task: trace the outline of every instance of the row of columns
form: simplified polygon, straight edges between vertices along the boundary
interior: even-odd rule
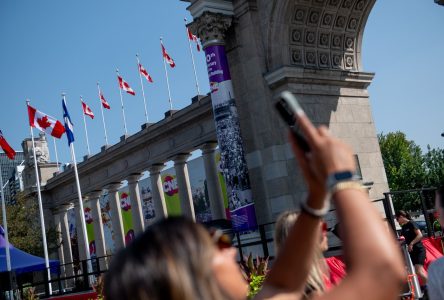
[[[226,219],[223,197],[219,181],[215,157],[215,150],[217,143],[211,142],[205,144],[201,147],[211,211],[213,220]],[[181,153],[172,158],[174,165],[182,214],[195,220],[195,215],[187,164],[190,154]],[[62,270],[68,276],[74,274],[71,263],[73,259],[69,232],[67,212],[73,205],[65,205],[57,208],[54,212],[54,217],[57,231],[61,233],[58,241],[62,244],[59,248],[59,258],[62,265],[67,264]],[[119,190],[121,181],[103,186],[108,192],[112,226],[114,237],[115,248],[119,249],[125,246],[125,236],[120,206]],[[97,257],[105,257],[106,249],[100,203],[99,201],[103,191],[95,191],[83,196],[84,200],[90,203],[93,222]],[[151,193],[157,221],[168,216],[160,172],[165,168],[164,162],[151,165],[148,169],[150,173]],[[142,233],[145,228],[139,186],[139,180],[143,174],[137,173],[126,178],[130,195],[133,229],[136,236]],[[77,230],[77,236],[79,255],[79,260],[85,260],[88,249],[84,249],[84,241],[83,230]],[[81,212],[78,204],[74,203],[76,226],[81,224],[80,220]],[[107,269],[107,263],[106,259],[99,259],[100,269]]]

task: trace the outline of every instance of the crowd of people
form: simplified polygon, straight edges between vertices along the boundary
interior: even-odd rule
[[[406,272],[399,245],[393,233],[387,227],[360,184],[351,178],[331,182],[331,178],[342,177],[335,175],[354,172],[355,162],[351,148],[330,135],[326,127],[316,128],[302,112],[298,117],[300,127],[311,149],[309,154],[304,153],[291,135],[290,140],[308,189],[308,196],[299,213],[288,212],[279,218],[276,225],[276,241],[277,255],[260,291],[253,299],[398,299],[402,284],[406,281]],[[180,217],[164,219],[151,227],[115,256],[105,279],[105,299],[245,299],[249,289],[236,261],[236,251],[219,231],[209,231],[201,225]],[[334,203],[341,226],[341,236],[347,270],[346,276],[337,286],[328,282],[328,272],[322,254],[326,246],[325,224],[322,220],[330,199]],[[399,213],[396,218],[402,226],[408,246],[416,265],[421,265],[423,255],[420,249],[420,239],[414,226],[408,225],[410,221],[407,216]],[[431,299],[442,299],[444,260],[440,259],[430,266],[428,287]],[[437,194],[437,206],[444,211],[442,188]],[[362,239],[362,228],[365,228],[366,236]],[[421,275],[419,266],[417,272]]]

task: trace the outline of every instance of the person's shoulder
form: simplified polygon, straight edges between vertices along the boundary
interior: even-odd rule
[[[430,264],[429,268],[429,272],[435,271],[439,271],[444,272],[444,257],[440,257],[442,258],[437,259]]]

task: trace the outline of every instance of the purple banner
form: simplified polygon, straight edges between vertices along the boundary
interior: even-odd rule
[[[233,89],[224,45],[214,45],[205,48],[206,59],[211,91],[211,96],[216,128],[216,132],[221,156],[221,169],[225,179],[227,188],[228,204],[230,212],[233,228],[236,232],[251,230],[257,227],[254,204],[252,197],[248,171],[244,153],[237,111],[235,103]]]

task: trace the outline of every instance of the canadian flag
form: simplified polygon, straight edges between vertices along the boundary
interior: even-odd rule
[[[150,75],[142,65],[142,64],[139,63],[139,70],[140,74],[144,76],[148,82],[154,83],[153,82],[153,80],[151,76]]]
[[[16,154],[16,153],[8,143],[4,137],[2,132],[0,129],[0,146],[3,150],[9,159],[13,160]]]
[[[134,90],[132,89],[126,81],[125,82],[121,76],[118,76],[119,87],[123,90],[130,94],[134,96],[135,94]]]
[[[106,100],[103,94],[100,91],[100,98],[102,105],[105,109],[110,109],[110,105],[109,104]]]
[[[196,43],[197,51],[200,51],[200,47],[199,42],[197,36],[193,34],[189,28],[187,27],[188,38],[189,40],[194,42]]]
[[[44,113],[37,110],[29,105],[28,106],[28,113],[30,125],[31,126],[54,137],[59,138],[65,133],[65,128],[63,124],[56,119]]]
[[[166,51],[166,50],[162,43],[161,42],[162,53],[163,57],[168,64],[169,64],[171,68],[174,68],[176,66],[174,61],[169,55]]]
[[[92,119],[94,119],[94,114],[88,105],[81,99],[82,109],[83,107],[83,113],[88,116]]]

